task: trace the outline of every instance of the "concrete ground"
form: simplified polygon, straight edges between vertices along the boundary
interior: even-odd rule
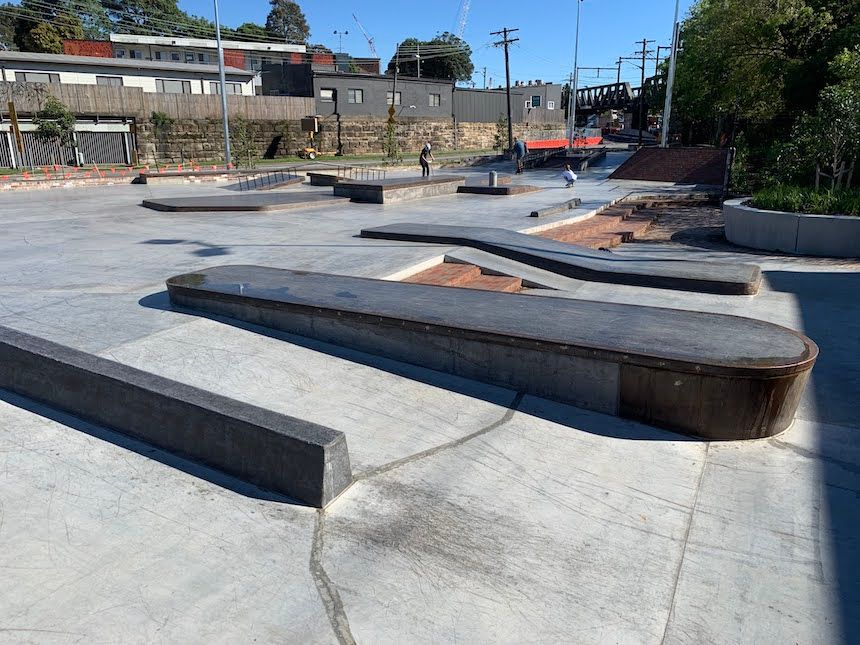
[[[547,190],[511,198],[459,195],[387,206],[350,204],[284,213],[158,213],[138,206],[148,197],[219,193],[223,186],[123,186],[0,195],[0,323],[249,402],[330,426],[346,434],[357,482],[322,513],[0,390],[0,643],[303,642],[307,643],[567,642],[584,643],[860,643],[860,520],[857,513],[860,484],[860,319],[857,263],[760,255],[732,247],[658,239],[623,246],[615,252],[653,257],[753,262],[763,266],[766,284],[757,296],[717,296],[573,281],[551,295],[732,313],[780,323],[805,332],[822,347],[794,426],[777,438],[739,443],[706,443],[627,421],[296,337],[171,310],[164,292],[165,277],[217,264],[255,264],[376,277],[391,276],[441,256],[449,247],[357,239],[361,227],[404,221],[482,224],[522,229],[536,224],[529,211],[580,195],[583,208],[548,220],[576,216],[636,189],[676,191],[682,188],[605,179],[623,155],[612,153],[606,166],[585,172],[572,195],[555,171],[533,171],[520,180]]]

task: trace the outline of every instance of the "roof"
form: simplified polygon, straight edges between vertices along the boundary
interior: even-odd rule
[[[205,74],[218,74],[218,65],[213,65],[164,61],[159,61],[82,56],[10,51],[0,51],[0,63],[26,62],[62,65],[82,65],[121,68],[145,71],[150,70],[178,71],[179,72]],[[224,73],[235,76],[245,76],[249,78],[255,76],[255,72],[227,66]]]
[[[216,39],[161,36],[151,36],[128,34],[110,34],[109,38],[112,43],[159,45],[178,47],[217,48]],[[264,51],[291,53],[305,53],[307,48],[304,44],[222,40],[222,46],[227,49],[233,49],[251,51]]]
[[[390,74],[375,74],[359,73],[343,72],[313,69],[313,74],[317,76],[344,78],[369,79],[383,80],[391,82],[395,77]],[[407,82],[434,83],[448,85],[453,85],[452,81],[448,79],[441,79],[426,77],[414,77],[398,74],[397,79],[398,82]]]

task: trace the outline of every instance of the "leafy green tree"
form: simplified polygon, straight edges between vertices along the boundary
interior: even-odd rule
[[[297,3],[291,0],[270,0],[271,9],[268,15],[265,28],[268,35],[292,43],[306,43],[310,34],[309,26],[301,9]]]
[[[84,39],[84,31],[79,17],[68,14],[59,14],[53,23],[39,22],[28,31],[22,38],[20,42],[23,51],[59,54],[63,54],[63,39]]]
[[[399,58],[399,73],[408,76],[418,76],[418,61],[416,54],[421,54],[421,75],[429,78],[446,79],[453,81],[465,81],[471,79],[474,69],[471,59],[472,50],[467,43],[455,35],[445,31],[428,41],[422,41],[416,38],[409,38],[401,42],[396,53],[389,62],[386,73],[393,74]]]
[[[36,127],[35,137],[50,141],[55,141],[61,148],[73,146],[74,140],[75,117],[66,105],[54,96],[48,95],[42,108],[34,117],[33,122]],[[61,160],[64,164],[67,160]]]
[[[101,0],[115,32],[148,35],[169,35],[177,30],[171,27],[180,23],[187,15],[178,8],[176,0]]]
[[[267,33],[265,27],[251,22],[246,22],[235,29],[235,35],[241,39],[246,40],[262,40],[267,37]]]
[[[254,137],[253,125],[242,115],[232,118],[230,128],[231,150],[239,163],[245,163],[247,168],[251,169],[255,167],[258,156],[258,150]]]

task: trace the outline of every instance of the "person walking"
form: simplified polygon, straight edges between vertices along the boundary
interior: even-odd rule
[[[524,158],[528,151],[526,143],[515,137],[514,140],[513,151],[516,163],[516,174],[522,174],[524,167]]]
[[[574,187],[577,180],[577,176],[571,169],[570,165],[565,165],[565,168],[561,176],[566,180],[566,188]]]
[[[422,177],[430,177],[431,171],[430,163],[435,161],[431,149],[431,145],[428,141],[422,148],[419,159],[422,170]]]

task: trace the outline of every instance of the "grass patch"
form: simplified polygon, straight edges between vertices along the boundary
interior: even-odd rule
[[[754,193],[749,205],[765,210],[770,210],[814,214],[827,214],[860,216],[860,189],[855,189],[832,191],[793,186],[777,185],[764,188]]]

